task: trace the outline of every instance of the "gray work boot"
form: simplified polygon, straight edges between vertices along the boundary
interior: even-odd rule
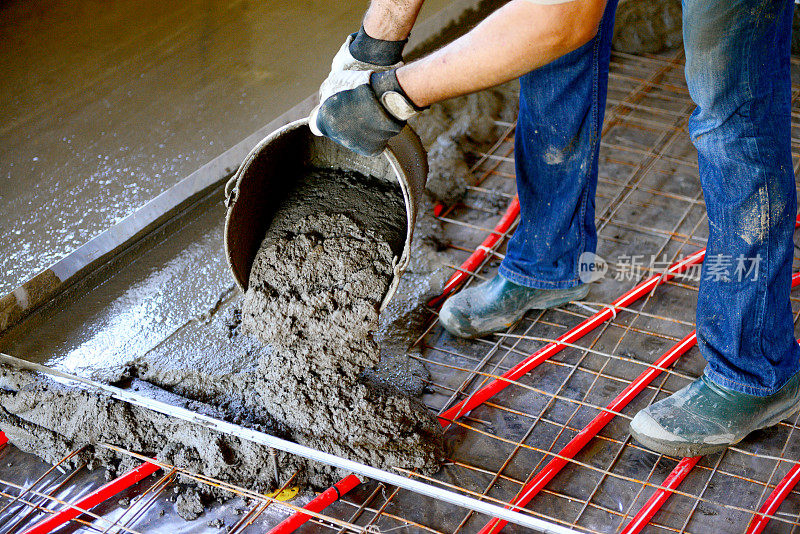
[[[718,452],[740,441],[753,431],[774,425],[800,410],[800,373],[798,373],[780,390],[771,396],[759,397],[737,392],[713,383],[704,376],[672,395],[638,412],[630,424],[630,430],[633,437],[644,446],[657,452],[676,457],[692,457]]]
[[[570,301],[583,299],[590,289],[585,283],[569,289],[534,289],[515,284],[498,274],[492,279],[477,286],[463,290],[448,299],[444,304],[439,314],[439,318],[447,331],[456,336],[464,338],[474,338],[498,331],[510,326],[520,319],[528,310],[552,308]]]

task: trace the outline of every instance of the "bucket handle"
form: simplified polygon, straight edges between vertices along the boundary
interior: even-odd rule
[[[225,197],[224,202],[225,206],[228,208],[234,203],[238,194],[237,179],[237,173],[226,182],[224,189],[224,193]]]

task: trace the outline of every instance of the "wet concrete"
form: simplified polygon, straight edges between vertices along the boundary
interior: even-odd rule
[[[303,358],[277,353],[240,330],[241,301],[225,262],[221,242],[223,210],[218,192],[139,250],[129,253],[2,337],[0,350],[107,382],[129,384],[148,394],[168,397],[202,411],[374,465],[389,467],[397,465],[432,473],[439,457],[438,424],[422,405],[407,395],[424,393],[425,367],[405,354],[430,317],[424,303],[439,293],[451,270],[448,265],[459,261],[454,249],[445,249],[446,238],[441,223],[431,216],[436,196],[425,196],[420,207],[410,264],[395,297],[381,315],[376,340],[381,345],[382,361],[368,358],[349,369],[351,375],[379,363],[342,398],[341,413],[331,409],[330,424],[306,418],[322,404],[325,388],[294,397],[283,376],[273,376],[275,387],[258,377],[299,368],[298,378],[327,370],[316,360],[341,356],[344,346],[329,354],[314,345]],[[169,422],[116,402],[8,371],[0,401],[0,428],[5,429],[13,443],[52,462],[75,447],[107,441],[152,454],[169,463],[252,488],[266,489],[275,484],[268,451],[207,432],[169,426]],[[476,118],[476,102],[491,103],[491,118],[505,118],[516,108],[516,85],[512,85],[431,108],[416,121],[432,154],[444,140],[465,150],[485,151],[499,132],[492,121],[474,130],[463,125],[484,124]],[[299,479],[315,487],[325,486],[343,473],[279,453],[275,464],[282,475],[300,469]],[[86,457],[114,472],[130,463],[103,451]],[[405,227],[391,238],[391,226],[379,219],[391,256],[400,253]],[[94,412],[109,414],[102,424],[86,427]],[[359,418],[363,413],[383,423],[374,428]],[[305,192],[299,196],[315,198],[308,206],[319,207],[323,200]],[[297,339],[282,344],[297,350]],[[337,340],[325,335],[320,342]],[[412,446],[421,454],[408,454]]]
[[[292,439],[318,449],[384,469],[398,467],[435,473],[443,451],[440,424],[424,405],[390,382],[396,374],[375,370],[370,374],[381,376],[380,385],[361,378],[364,371],[378,365],[382,355],[373,334],[378,325],[380,307],[393,277],[393,266],[403,249],[406,233],[406,212],[400,185],[358,173],[313,168],[307,172],[277,210],[254,261],[242,307],[242,332],[254,335],[271,349],[258,358],[258,369],[231,390],[246,399],[249,391],[258,391],[256,403],[287,427]]]

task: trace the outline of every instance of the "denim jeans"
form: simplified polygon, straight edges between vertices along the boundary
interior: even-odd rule
[[[750,395],[765,396],[778,391],[800,368],[800,347],[795,340],[789,297],[794,227],[797,205],[791,157],[789,56],[793,6],[792,0],[683,0],[684,42],[686,53],[686,76],[690,94],[697,106],[687,126],[699,154],[700,175],[708,214],[709,238],[697,305],[698,346],[708,363],[705,373],[715,383]],[[597,36],[583,47],[522,77],[519,119],[516,132],[516,173],[522,220],[510,243],[499,273],[517,284],[541,289],[568,288],[579,284],[579,259],[584,252],[595,252],[597,240],[594,222],[599,142],[605,104],[611,38],[616,0],[609,1]],[[748,272],[736,272],[736,262],[745,266]]]

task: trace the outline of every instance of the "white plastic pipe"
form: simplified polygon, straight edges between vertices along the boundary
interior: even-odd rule
[[[393,473],[320,451],[261,432],[211,417],[109,385],[96,382],[74,375],[2,353],[0,353],[0,362],[13,368],[39,372],[45,375],[77,383],[94,390],[102,391],[119,400],[211,429],[246,440],[349,471],[395,486],[467,509],[494,517],[547,534],[579,534],[577,531],[517,512]]]

